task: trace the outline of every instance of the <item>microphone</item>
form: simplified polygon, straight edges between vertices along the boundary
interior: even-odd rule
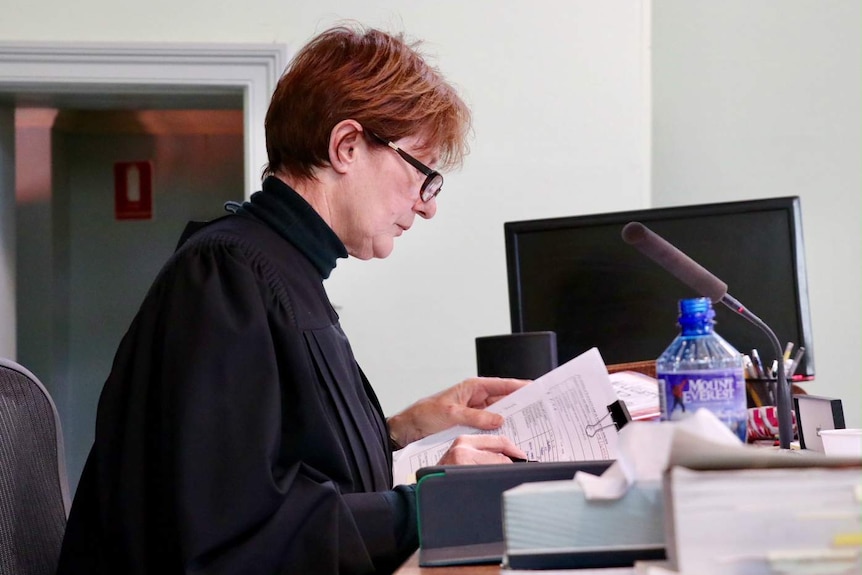
[[[792,416],[790,402],[790,391],[786,376],[781,345],[777,337],[768,325],[727,292],[728,288],[727,284],[719,279],[677,248],[639,222],[629,222],[622,230],[622,239],[653,260],[702,296],[709,297],[714,303],[720,302],[759,327],[768,336],[778,359],[777,366],[777,411],[779,423],[779,446],[783,449],[789,449],[792,436]]]
[[[700,294],[710,298],[714,303],[720,301],[726,295],[728,286],[688,256],[639,222],[630,222],[623,228],[622,233],[623,240],[645,254]]]

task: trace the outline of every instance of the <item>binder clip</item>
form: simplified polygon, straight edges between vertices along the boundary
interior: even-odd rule
[[[619,432],[628,422],[632,421],[632,419],[625,403],[623,400],[617,400],[607,406],[607,407],[613,421],[614,425]]]
[[[585,427],[586,434],[590,437],[594,437],[599,431],[612,425],[618,431],[622,429],[632,419],[625,403],[623,400],[617,400],[607,406],[608,412],[594,424],[590,424]],[[610,416],[612,424],[602,424]]]

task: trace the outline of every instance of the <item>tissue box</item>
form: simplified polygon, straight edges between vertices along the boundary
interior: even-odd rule
[[[664,512],[661,480],[635,483],[622,498],[617,500],[587,500],[580,486],[573,480],[530,483],[503,492],[503,527],[505,543],[505,562],[510,569],[550,569],[615,567],[632,566],[636,560],[665,559]]]

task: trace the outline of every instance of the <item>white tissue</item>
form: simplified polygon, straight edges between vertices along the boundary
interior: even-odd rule
[[[578,471],[575,478],[588,500],[605,499],[619,499],[627,492],[632,484],[639,481],[660,481],[671,460],[671,453],[674,452],[674,458],[683,457],[679,452],[719,446],[744,448],[743,444],[735,434],[710,411],[700,408],[691,416],[682,420],[661,422],[647,421],[634,421],[627,424],[619,433],[618,458],[600,477]]]

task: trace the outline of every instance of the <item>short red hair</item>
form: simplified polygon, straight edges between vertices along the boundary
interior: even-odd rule
[[[265,128],[268,159],[265,176],[281,170],[300,179],[312,179],[315,169],[329,164],[328,148],[331,129],[345,119],[357,120],[365,129],[392,141],[408,136],[421,136],[424,148],[440,153],[440,169],[458,167],[469,150],[466,141],[470,126],[470,111],[451,85],[447,83],[438,70],[427,63],[417,51],[418,43],[408,44],[402,35],[393,35],[377,30],[337,26],[315,37],[297,53],[278,83],[266,115]]]

